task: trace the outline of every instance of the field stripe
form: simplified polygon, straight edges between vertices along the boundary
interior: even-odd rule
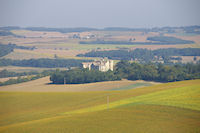
[[[150,93],[151,94],[146,94],[141,96],[133,97],[126,99],[121,100],[110,103],[109,104],[109,109],[114,108],[121,106],[132,104],[149,104],[160,105],[173,106],[183,108],[200,111],[200,89],[199,85],[192,85],[194,86],[189,86],[177,88],[173,89]],[[102,104],[104,105],[92,106],[94,107],[85,108],[68,112],[63,113],[65,114],[79,114],[88,112],[92,112],[104,110],[108,109],[108,105],[106,104]]]

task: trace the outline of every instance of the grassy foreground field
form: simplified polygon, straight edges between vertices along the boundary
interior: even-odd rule
[[[60,132],[58,133],[67,132],[84,132],[88,133],[117,132],[138,132],[144,132],[155,133],[160,132],[179,133],[195,133],[200,132],[200,80],[192,80],[188,81],[185,81],[161,84],[147,87],[125,90],[110,91],[76,92],[0,92],[0,132],[9,133],[36,133],[42,133],[46,132],[51,133]],[[110,104],[106,104],[107,100],[107,96],[109,96]]]

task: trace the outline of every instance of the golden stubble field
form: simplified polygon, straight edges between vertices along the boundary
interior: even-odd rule
[[[103,91],[108,90],[115,89],[128,86],[133,85],[137,83],[139,86],[140,87],[145,86],[145,83],[149,83],[149,85],[159,84],[160,83],[153,82],[141,81],[143,80],[135,81],[124,80],[118,81],[110,81],[93,83],[83,84],[73,84],[57,85],[51,84],[50,77],[46,77],[28,82],[17,84],[10,85],[8,86],[4,86],[0,87],[0,91],[6,91],[13,92],[11,91],[26,92],[78,92],[97,91]]]
[[[62,49],[64,50],[57,49],[59,50],[51,49],[41,49],[43,48],[40,49],[30,50],[16,49],[11,53],[3,57],[3,58],[14,59],[22,60],[23,59],[32,59],[32,58],[36,59],[43,58],[53,58],[51,59],[55,58],[56,55],[57,57],[57,58],[74,59],[90,59],[92,58],[76,57],[76,55],[81,54],[87,53],[89,51],[85,50],[68,50]]]

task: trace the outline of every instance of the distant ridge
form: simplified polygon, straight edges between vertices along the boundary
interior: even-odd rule
[[[200,34],[200,25],[192,25],[194,26],[190,26],[172,27],[163,27],[145,28],[137,28],[119,27],[106,27],[101,29],[97,28],[82,27],[66,28],[59,28],[41,27],[22,27],[14,26],[0,27],[0,30],[24,30],[41,31],[58,32],[64,33],[77,32],[95,31],[133,31],[150,32],[158,32],[175,33],[177,29],[178,30],[182,30],[186,33],[191,33]]]

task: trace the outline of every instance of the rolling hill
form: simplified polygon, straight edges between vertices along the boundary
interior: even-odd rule
[[[37,132],[39,133],[46,132],[50,133],[61,132],[85,132],[89,133],[100,132],[157,132],[173,132],[180,133],[184,132],[189,133],[200,132],[200,80],[190,80],[178,82],[167,83],[146,87],[131,89],[105,91],[63,92],[13,92],[0,92],[0,132],[9,133],[21,133],[26,132],[33,133]],[[109,95],[109,106],[107,103],[107,98]]]

